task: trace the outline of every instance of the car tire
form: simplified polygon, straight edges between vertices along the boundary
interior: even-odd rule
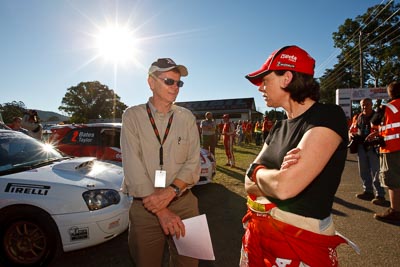
[[[47,266],[53,260],[60,250],[60,239],[58,229],[52,218],[44,211],[32,206],[13,206],[0,211],[0,236],[1,244],[0,255],[1,263],[5,266]]]

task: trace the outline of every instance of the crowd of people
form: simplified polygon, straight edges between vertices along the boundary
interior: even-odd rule
[[[201,139],[201,147],[207,150],[215,156],[215,148],[218,142],[222,140],[227,158],[227,162],[225,166],[235,167],[234,145],[240,145],[254,143],[258,146],[262,145],[273,125],[276,120],[274,119],[269,119],[267,115],[263,115],[263,120],[258,120],[254,121],[248,120],[231,120],[230,115],[225,113],[219,123],[214,120],[212,112],[205,112],[205,118],[198,123],[199,132]]]
[[[356,150],[363,192],[355,195],[359,199],[370,201],[374,204],[378,205],[387,206],[387,202],[385,198],[385,188],[388,188],[389,198],[389,207],[386,212],[379,214],[374,214],[374,218],[381,221],[392,223],[400,223],[400,154],[400,83],[395,81],[386,86],[389,97],[387,105],[382,105],[381,99],[377,101],[376,110],[373,109],[373,101],[369,98],[365,98],[360,101],[361,112],[353,116],[352,123],[349,130],[349,137],[358,145]]]

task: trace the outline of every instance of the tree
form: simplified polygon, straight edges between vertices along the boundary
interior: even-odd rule
[[[78,123],[85,123],[92,119],[108,119],[121,118],[123,112],[127,107],[124,103],[120,102],[120,97],[105,85],[103,85],[97,81],[92,82],[82,82],[75,86],[68,88],[66,93],[62,100],[62,104],[59,108],[59,110],[63,111],[70,115],[71,119],[71,122]]]
[[[275,121],[276,120],[281,120],[285,118],[286,114],[284,110],[280,110],[272,109],[268,111],[265,111],[265,115],[269,118],[268,119]]]
[[[2,104],[2,106],[0,103],[0,112],[4,121],[5,124],[11,123],[14,117],[22,117],[25,111],[26,111],[26,107],[24,103],[22,101],[16,102],[18,101],[12,101],[14,102],[10,102]]]
[[[400,51],[400,4],[391,1],[385,5],[381,4],[369,8],[365,14],[357,16],[354,20],[350,19],[346,19],[343,25],[339,26],[338,31],[333,33],[334,46],[340,49],[340,53],[337,57],[339,62],[331,69],[327,69],[324,74],[320,79],[322,98],[330,101],[335,94],[335,90],[339,88],[351,88],[378,87],[385,86],[395,79],[400,78],[400,63],[399,59]]]

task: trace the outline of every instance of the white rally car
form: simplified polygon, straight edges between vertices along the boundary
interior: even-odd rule
[[[73,158],[65,157],[51,147],[24,134],[14,131],[0,130],[0,266],[47,266],[60,251],[70,251],[96,245],[111,239],[126,230],[128,226],[128,213],[130,202],[128,197],[120,191],[123,175],[122,168],[113,164],[98,161],[93,158]]]
[[[198,185],[206,184],[212,182],[213,178],[216,173],[216,162],[215,160],[214,155],[207,150],[202,148],[201,150],[200,148],[200,157],[201,165],[200,178],[197,184]]]

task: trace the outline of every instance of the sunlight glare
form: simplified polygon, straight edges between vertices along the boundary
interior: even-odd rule
[[[49,152],[53,150],[54,148],[54,146],[52,144],[48,143],[44,143],[43,146],[43,151],[45,152]]]
[[[136,47],[136,41],[134,37],[132,32],[127,28],[116,25],[114,26],[108,26],[100,30],[96,37],[96,47],[98,50],[100,57],[115,64],[121,63],[125,63],[129,61],[134,61],[135,52],[137,48]]]

